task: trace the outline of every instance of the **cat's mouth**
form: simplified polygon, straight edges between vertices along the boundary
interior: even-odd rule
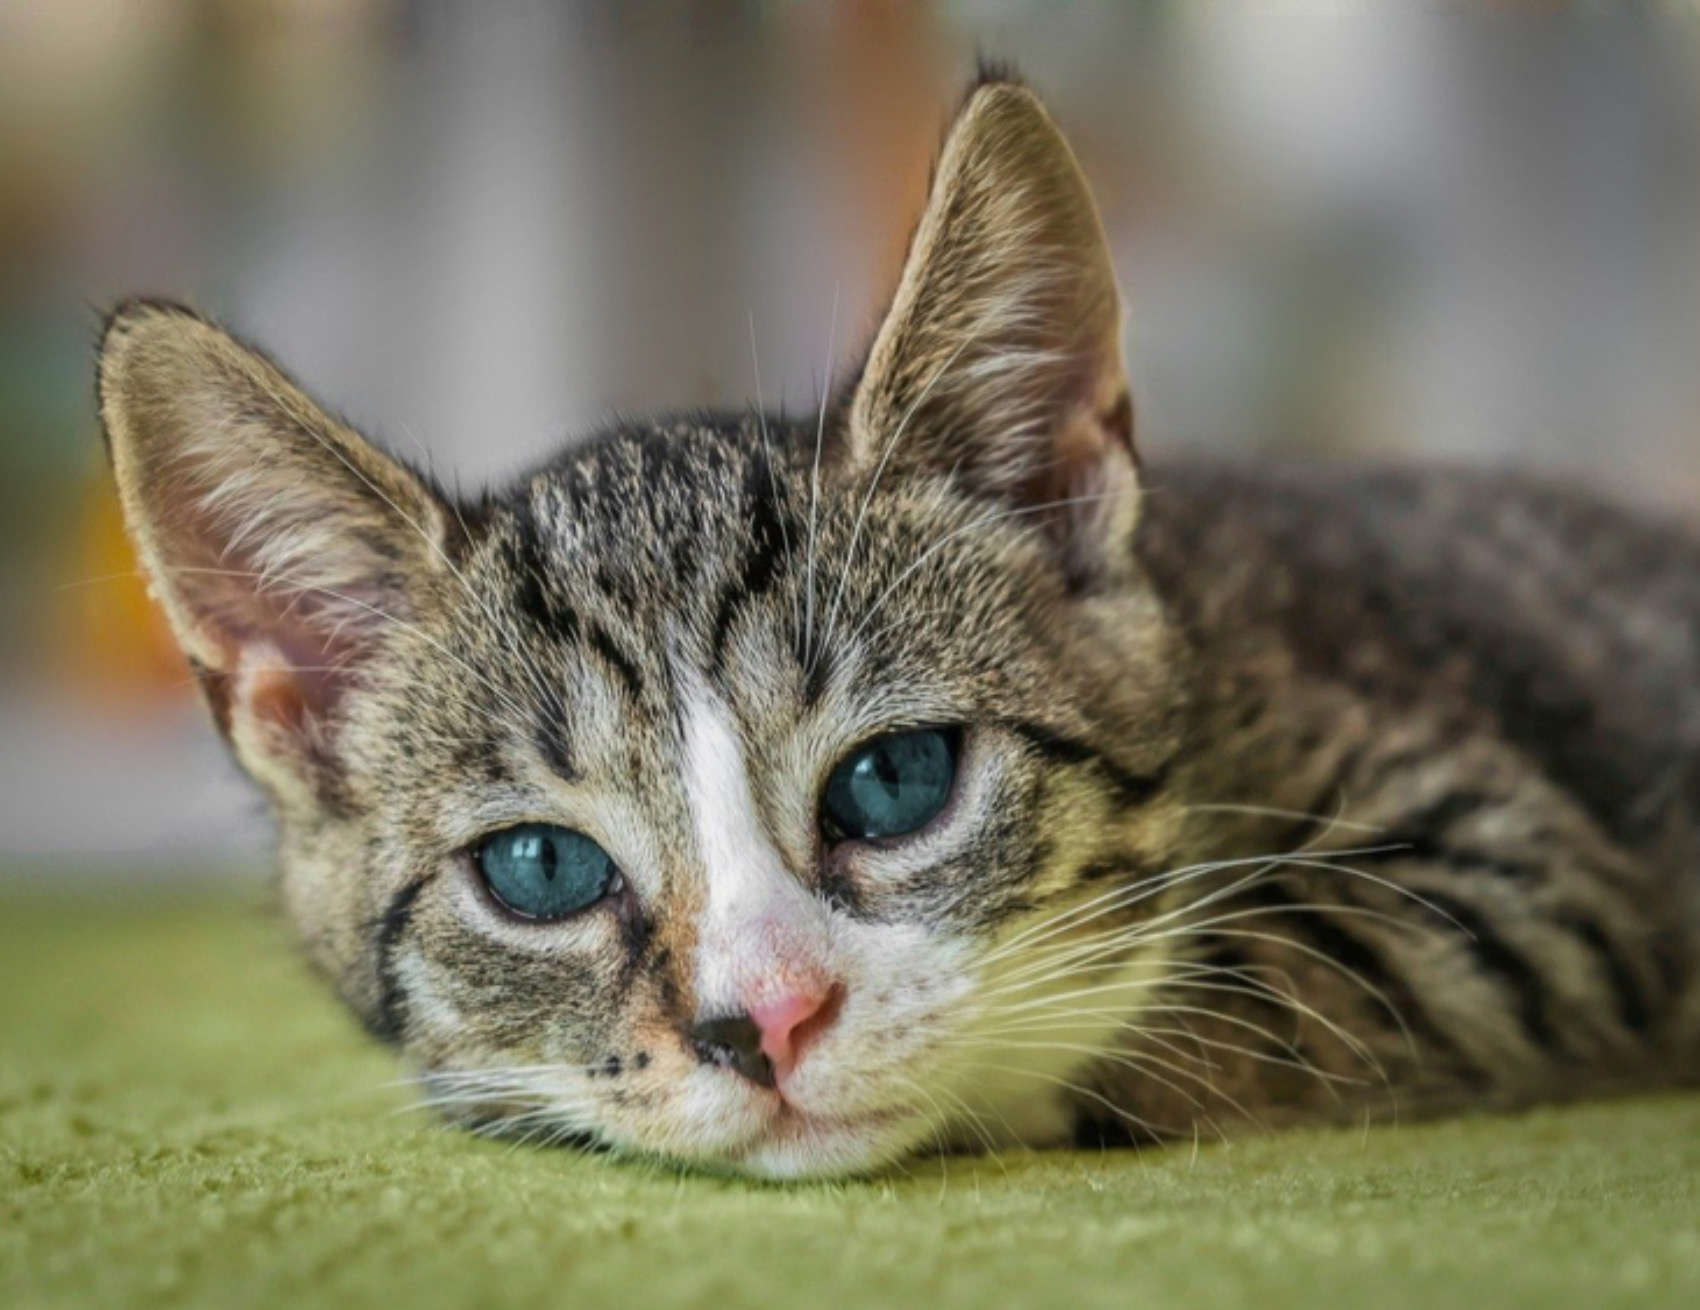
[[[776,1096],[763,1124],[739,1147],[727,1152],[727,1159],[737,1167],[762,1176],[781,1178],[857,1172],[873,1168],[892,1153],[887,1144],[915,1116],[899,1106],[840,1115],[802,1109]]]
[[[855,1173],[872,1169],[895,1153],[892,1144],[912,1135],[905,1129],[921,1120],[914,1109],[895,1103],[844,1111],[795,1099],[780,1088],[751,1089],[752,1095],[732,1117],[738,1123],[711,1152],[723,1163],[742,1172],[775,1178]]]
[[[884,1107],[854,1112],[835,1113],[817,1106],[808,1106],[788,1093],[784,1083],[780,1082],[776,1087],[760,1093],[762,1123],[753,1136],[760,1138],[824,1131],[849,1131],[889,1123],[905,1117],[906,1112],[898,1107]]]

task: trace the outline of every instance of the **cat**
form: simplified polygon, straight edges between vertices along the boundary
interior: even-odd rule
[[[112,314],[99,352],[99,407],[130,533],[224,738],[276,811],[285,902],[312,959],[373,1033],[400,1048],[432,1103],[470,1127],[774,1178],[866,1174],[914,1152],[1159,1141],[1259,1127],[1492,1107],[1692,1081],[1700,1027],[1700,539],[1586,493],[1498,472],[1141,462],[1120,343],[1121,304],[1096,209],[1076,159],[1036,95],[1014,77],[989,72],[972,87],[950,127],[898,287],[859,369],[816,418],[749,413],[620,422],[482,499],[455,498],[328,415],[259,352],[181,306],[136,299]]]

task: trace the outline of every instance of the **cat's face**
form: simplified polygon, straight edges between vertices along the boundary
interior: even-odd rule
[[[1021,1040],[1021,1015],[1048,1002],[1044,959],[1019,948],[1104,876],[1156,857],[1164,841],[1163,770],[1175,747],[1172,638],[1137,575],[1129,549],[1137,492],[1109,269],[1074,161],[1027,92],[994,84],[974,94],[954,130],[903,284],[860,378],[820,425],[757,419],[643,424],[604,434],[479,506],[457,506],[318,411],[263,359],[181,310],[135,305],[114,320],[102,359],[103,409],[133,533],[237,756],[272,796],[283,836],[286,896],[315,957],[372,1027],[403,1045],[444,1107],[471,1121],[780,1176],[866,1170],[941,1132],[1033,1140],[1067,1129],[1057,1089],[1082,1047]]]
[[[910,1144],[938,1121],[937,1088],[955,1088],[998,1052],[970,1040],[984,1008],[982,962],[1003,931],[1116,855],[1122,796],[1161,766],[1161,663],[1120,695],[1091,676],[1138,618],[1124,611],[1110,632],[1080,617],[1045,544],[986,505],[902,480],[868,498],[866,480],[824,476],[813,496],[808,465],[767,463],[753,423],[739,432],[688,427],[608,437],[534,480],[490,515],[433,606],[428,634],[396,636],[394,694],[361,700],[350,729],[364,747],[347,779],[350,820],[314,859],[334,881],[344,860],[360,862],[370,890],[355,918],[382,923],[394,897],[408,896],[405,921],[365,966],[381,976],[388,1023],[431,1068],[549,1067],[508,1079],[439,1079],[444,1099],[506,1115],[553,1100],[566,1113],[534,1122],[638,1148],[781,1173],[860,1166]],[[561,868],[591,866],[570,900],[543,899],[510,848],[523,839]],[[743,1015],[764,1019],[753,1079],[712,1024]],[[545,825],[585,836],[607,855],[533,827],[510,839],[515,825]],[[1133,731],[1121,740],[1104,732],[1105,701]]]

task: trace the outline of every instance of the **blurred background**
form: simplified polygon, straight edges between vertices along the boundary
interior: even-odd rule
[[[0,0],[0,878],[104,871],[150,876],[263,868],[268,834],[260,808],[229,766],[140,585],[118,524],[93,410],[92,347],[104,308],[135,291],[185,298],[263,342],[313,390],[385,443],[467,488],[504,475],[620,410],[747,402],[759,371],[767,401],[806,409],[871,332],[923,193],[930,156],[978,53],[1013,60],[1052,103],[1099,193],[1129,303],[1128,354],[1147,451],[1270,451],[1524,463],[1595,481],[1681,514],[1700,514],[1700,21],[1689,4],[1049,2],[1045,0],[637,3],[610,0]]]

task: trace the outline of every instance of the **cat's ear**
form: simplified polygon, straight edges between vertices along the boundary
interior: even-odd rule
[[[322,411],[270,361],[186,309],[156,302],[129,302],[112,315],[101,343],[98,376],[101,415],[128,527],[151,585],[241,759],[264,781],[280,783],[326,766],[340,700],[368,672],[364,664],[394,625],[409,623],[419,581],[441,561],[447,521],[444,505],[421,480]]]
[[[1033,92],[1010,81],[989,81],[975,87],[950,129],[900,282],[850,401],[847,440],[853,469],[922,469],[953,474],[971,489],[1041,521],[1052,532],[1071,580],[1086,588],[1101,582],[1126,560],[1139,502],[1130,394],[1121,359],[1119,298],[1106,242],[1090,191],[1069,146]]]

